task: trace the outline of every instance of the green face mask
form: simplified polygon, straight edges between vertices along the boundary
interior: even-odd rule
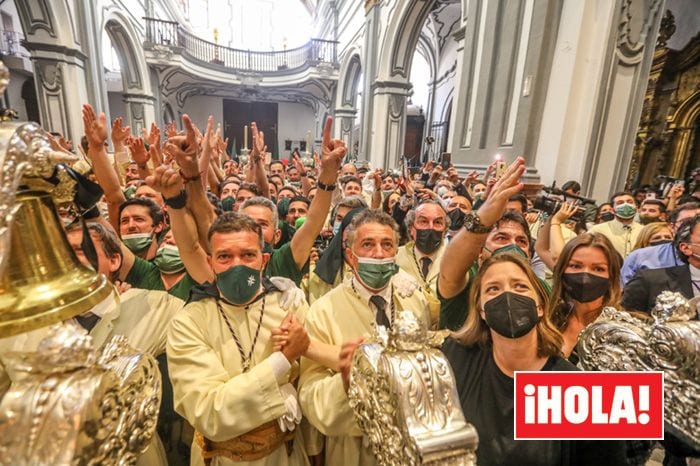
[[[166,274],[173,274],[182,271],[185,267],[181,259],[178,248],[172,245],[165,244],[159,248],[154,259],[154,263],[160,271]]]
[[[222,208],[224,212],[229,212],[233,211],[233,208],[235,204],[235,198],[231,196],[224,197],[221,201]]]
[[[126,188],[123,192],[127,200],[133,198],[137,189],[135,186],[131,186],[131,187]]]
[[[138,233],[136,234],[122,235],[122,240],[129,250],[136,254],[141,252],[147,249],[152,244],[153,238],[153,233]]]
[[[216,281],[218,289],[225,300],[235,305],[241,305],[249,303],[256,295],[260,289],[261,271],[242,265],[237,265],[226,270],[226,271],[216,274]]]
[[[399,271],[395,261],[395,257],[383,259],[379,259],[360,257],[356,256],[358,260],[358,267],[357,272],[361,281],[368,287],[372,289],[381,289],[385,287],[393,276]]]
[[[624,203],[615,207],[615,213],[619,218],[626,219],[630,219],[634,217],[637,211],[636,206],[626,203]]]

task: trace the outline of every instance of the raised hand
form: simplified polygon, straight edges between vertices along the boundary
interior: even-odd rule
[[[125,126],[127,127],[122,126],[122,118],[118,116],[115,120],[112,126],[112,132],[111,136],[112,140],[115,150],[119,147],[123,147],[127,138],[130,136],[130,126]]]
[[[145,181],[150,187],[159,192],[167,199],[179,195],[183,188],[183,182],[182,178],[177,171],[165,165],[161,165],[156,168],[153,175],[148,176]]]
[[[572,202],[566,202],[562,203],[560,209],[553,215],[552,220],[553,224],[559,224],[565,222],[579,210],[578,206]]]
[[[525,171],[524,158],[518,157],[506,170],[501,178],[495,182],[487,199],[478,210],[478,214],[482,224],[486,226],[494,225],[498,221],[505,211],[509,198],[521,191],[523,186],[520,182],[520,178]]]
[[[160,144],[160,130],[156,124],[152,123],[150,127],[150,132],[147,133],[145,127],[143,130],[143,138],[148,145],[153,145]]]
[[[213,116],[209,115],[207,122],[207,125],[204,137],[202,141],[202,146],[204,150],[214,151],[217,144],[217,139],[219,136],[219,130],[216,132],[214,132],[213,127]]]
[[[149,154],[146,150],[143,138],[130,138],[127,140],[127,144],[131,153],[132,160],[139,166],[143,166],[147,164],[150,158]]]
[[[251,122],[252,141],[252,145],[251,158],[254,163],[261,161],[264,154],[267,150],[264,139],[264,131],[259,131],[255,122]]]
[[[58,142],[61,148],[67,151],[71,151],[73,145],[71,140],[67,139],[63,136],[60,136]]]
[[[347,153],[347,148],[343,140],[336,139],[331,139],[331,130],[333,122],[333,118],[329,116],[324,126],[321,150],[320,170],[319,181],[325,184],[335,184],[342,161]]]
[[[198,159],[197,155],[198,151],[197,131],[189,116],[185,114],[182,118],[183,123],[186,131],[184,136],[174,136],[169,138],[163,149],[167,159],[174,159],[180,168],[182,175],[189,179],[196,179],[199,175]]]
[[[166,135],[169,138],[173,137],[178,135],[178,133],[176,125],[174,121],[172,121],[167,124],[165,129]]]
[[[382,173],[381,169],[377,169],[372,173],[372,177],[374,184],[375,191],[377,191],[381,190],[381,182],[382,184],[381,173]]]
[[[100,113],[99,118],[96,114],[93,108],[88,104],[83,105],[82,114],[84,130],[88,143],[89,148],[94,149],[101,149],[103,148],[108,136],[106,117],[104,113]]]

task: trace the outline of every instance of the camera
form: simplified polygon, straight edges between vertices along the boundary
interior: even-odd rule
[[[537,196],[533,203],[533,208],[545,213],[550,216],[556,213],[565,202],[574,202],[577,206],[577,210],[569,219],[577,223],[583,220],[585,211],[584,204],[595,204],[594,200],[567,193],[557,188],[553,185],[552,187],[544,187],[543,190],[545,192]]]
[[[427,136],[425,139],[426,144],[430,145],[434,143],[435,142],[435,138],[432,136]]]

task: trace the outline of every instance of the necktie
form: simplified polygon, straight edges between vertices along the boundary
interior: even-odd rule
[[[91,312],[86,313],[81,315],[75,316],[76,322],[89,332],[93,329],[100,319],[100,317],[95,314]]]
[[[386,311],[386,301],[380,295],[374,295],[370,298],[370,302],[377,308],[376,319],[376,324],[384,326],[388,329],[391,329],[391,324],[387,316]]]
[[[421,272],[424,279],[427,279],[428,274],[433,260],[428,257],[424,257],[420,259],[421,263]]]

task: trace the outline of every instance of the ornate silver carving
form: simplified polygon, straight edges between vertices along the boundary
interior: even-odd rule
[[[689,302],[678,293],[664,292],[659,297],[653,313],[654,320],[642,320],[626,312],[610,307],[604,309],[599,318],[580,334],[577,346],[581,364],[585,370],[640,371],[664,371],[665,407],[666,430],[670,432],[696,449],[700,449],[700,323],[697,319],[696,300]]]
[[[128,346],[124,336],[116,336],[99,351],[94,349],[91,337],[78,324],[68,323],[54,327],[35,353],[10,353],[1,356],[14,382],[0,404],[0,465],[133,465],[149,444],[154,433],[160,401],[161,381],[156,361],[150,356],[138,353]]]
[[[460,405],[452,371],[448,362],[439,348],[445,335],[440,332],[429,332],[411,311],[402,311],[394,323],[392,332],[388,334],[383,327],[379,327],[371,339],[357,348],[354,356],[348,396],[359,426],[368,439],[375,456],[381,466],[430,465],[476,465],[477,433],[473,426],[465,421]]]
[[[33,189],[48,191],[54,190],[54,186],[44,182],[42,178],[51,176],[57,163],[69,164],[78,161],[77,157],[73,158],[66,153],[53,150],[44,130],[35,123],[18,123],[2,122],[0,126],[0,275],[7,260],[10,241],[11,226],[20,204],[16,203],[16,194],[20,185],[26,185]],[[71,193],[70,199],[72,200],[72,185],[68,189]],[[57,193],[63,192],[59,189]],[[60,201],[65,199],[56,199]]]

